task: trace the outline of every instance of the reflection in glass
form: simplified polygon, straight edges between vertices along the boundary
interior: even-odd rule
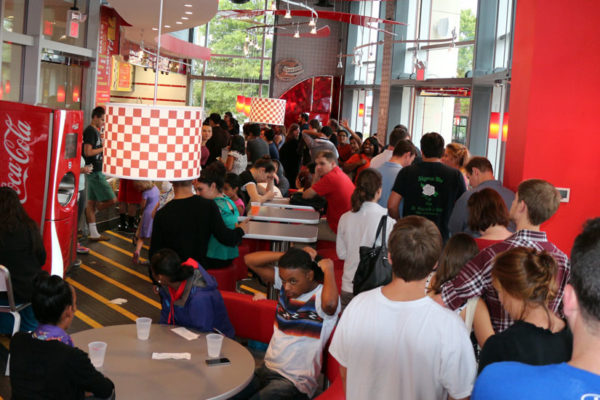
[[[44,0],[44,4],[42,26],[42,32],[45,38],[51,40],[80,47],[84,47],[85,43],[85,34],[87,22],[79,22],[79,34],[78,38],[67,36],[67,15],[69,11],[73,6],[73,2],[66,2],[63,0]],[[77,2],[80,13],[87,14],[87,2],[83,1]]]
[[[40,104],[55,108],[77,110],[81,109],[82,67],[75,64],[67,65],[42,61],[41,66]]]
[[[0,100],[19,101],[21,92],[21,77],[23,54],[23,47],[19,45],[4,43],[2,45],[2,74],[0,82]]]
[[[3,29],[10,32],[24,33],[25,0],[3,0],[4,8]]]

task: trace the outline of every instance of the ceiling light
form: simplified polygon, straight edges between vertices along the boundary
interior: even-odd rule
[[[190,15],[194,13],[191,11],[185,11],[185,14]]]
[[[182,22],[180,21],[176,21],[176,24],[182,24]]]
[[[165,28],[169,28],[172,26],[168,25],[164,25]]]
[[[343,68],[343,65],[341,57],[340,56],[337,66],[337,68]]]
[[[284,14],[284,19],[290,19],[292,18],[291,13],[289,9],[287,9],[285,15]]]
[[[158,29],[155,27],[152,28],[153,31],[157,31]]]
[[[297,29],[293,36],[295,38],[300,38],[300,34],[298,29]]]
[[[314,17],[312,18],[311,19],[308,25],[312,27],[316,26],[316,23]]]
[[[313,26],[310,32],[311,34],[315,35],[317,34],[317,30],[315,26]]]
[[[189,20],[189,18],[184,16],[182,16],[181,19],[184,20]]]
[[[183,6],[188,7],[192,7],[192,4],[186,4]]]

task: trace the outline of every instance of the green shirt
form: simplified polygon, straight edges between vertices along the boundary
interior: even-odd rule
[[[214,200],[220,210],[223,221],[227,228],[234,229],[238,221],[239,213],[237,208],[231,199],[226,196],[221,197],[216,197]],[[239,254],[237,246],[232,247],[224,245],[215,238],[212,234],[209,239],[207,257],[222,260],[231,260],[236,258]]]

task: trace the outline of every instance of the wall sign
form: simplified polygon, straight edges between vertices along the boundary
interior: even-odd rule
[[[304,70],[302,64],[298,60],[294,59],[284,59],[276,63],[275,68],[275,74],[277,78],[282,81],[291,81],[303,74]]]

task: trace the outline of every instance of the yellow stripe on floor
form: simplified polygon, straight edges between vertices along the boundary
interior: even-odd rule
[[[133,257],[133,253],[129,251],[123,249],[117,246],[106,241],[100,241],[101,244],[129,256],[129,257]],[[140,256],[139,259],[141,261],[146,261],[148,260]]]
[[[84,264],[80,264],[80,268],[88,272],[121,289],[127,292],[151,305],[161,310],[161,304],[156,301],[121,283],[107,276]]]
[[[128,242],[133,244],[133,240],[132,239],[119,234],[110,230],[103,231],[113,236]],[[149,246],[148,246],[144,244],[143,247],[144,248],[147,250],[149,250]]]
[[[135,276],[148,282],[152,282],[148,275],[141,273],[123,265],[90,249],[90,255],[108,263],[122,270]]]
[[[240,285],[240,289],[243,289],[252,293],[257,294],[264,293],[260,291],[250,287],[246,285]]]
[[[104,326],[87,315],[78,310],[75,313],[75,317],[76,317],[85,323],[93,328],[100,328]]]
[[[112,303],[107,299],[99,294],[93,291],[81,284],[75,281],[71,278],[66,278],[65,280],[77,289],[78,289],[92,297],[102,303],[123,315],[133,321],[135,321],[138,317],[132,313],[126,310],[118,305]]]

